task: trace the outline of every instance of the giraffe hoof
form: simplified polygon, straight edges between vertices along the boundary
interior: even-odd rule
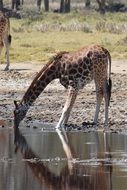
[[[90,126],[98,125],[94,122],[91,122],[87,121],[89,122],[83,122],[82,124],[83,126],[92,125]]]
[[[5,67],[4,71],[8,71],[9,69],[9,67]]]
[[[61,125],[57,124],[55,127],[56,131],[58,129],[60,129]]]
[[[104,124],[104,127],[107,128],[110,126],[108,124]]]

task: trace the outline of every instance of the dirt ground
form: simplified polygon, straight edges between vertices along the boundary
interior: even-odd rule
[[[19,63],[11,64],[10,71],[7,72],[3,71],[5,65],[0,65],[0,126],[4,126],[5,123],[9,121],[13,121],[13,113],[14,107],[13,100],[21,100],[25,92],[29,86],[33,79],[43,66],[38,63],[31,63]],[[35,121],[50,123],[56,124],[60,117],[65,100],[67,96],[67,91],[60,85],[58,79],[50,83],[39,97],[35,102],[33,106],[30,108],[24,121],[25,126],[31,127],[31,123]],[[109,129],[114,132],[127,132],[127,61],[112,61],[112,77],[113,85],[111,102],[109,112],[109,120],[110,122]],[[67,126],[69,127],[78,128],[78,130],[85,129],[89,129],[94,130],[94,127],[87,125],[88,126],[81,124],[84,122],[91,122],[94,116],[95,108],[95,103],[96,99],[95,94],[95,87],[93,82],[86,86],[83,90],[81,90],[79,94],[70,116],[69,123],[74,125]],[[101,107],[101,111],[99,119],[99,124],[96,129],[104,129],[103,121],[104,123],[104,103]]]

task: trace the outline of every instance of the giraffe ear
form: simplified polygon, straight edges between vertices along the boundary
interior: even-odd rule
[[[17,110],[18,106],[18,105],[16,100],[14,100],[14,103]]]

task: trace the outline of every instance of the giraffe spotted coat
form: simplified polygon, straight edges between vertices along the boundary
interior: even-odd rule
[[[94,123],[97,124],[98,120],[99,113],[102,100],[104,97],[105,103],[105,126],[109,125],[108,124],[108,111],[111,93],[111,58],[110,54],[107,49],[98,45],[91,45],[80,50],[73,52],[60,52],[49,61],[36,76],[24,95],[22,99],[19,104],[15,100],[15,105],[16,107],[14,113],[14,117],[15,125],[18,126],[20,122],[25,116],[28,110],[40,94],[51,81],[57,78],[59,79],[61,84],[66,88],[68,88],[68,96],[64,106],[62,114],[56,127],[57,128],[68,122],[69,117],[80,88],[81,89],[88,83],[94,79],[95,83],[96,91],[96,109],[94,119]]]

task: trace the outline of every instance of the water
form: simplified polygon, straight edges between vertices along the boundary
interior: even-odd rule
[[[0,131],[0,190],[70,190],[95,190],[125,190],[127,187],[127,136],[124,134],[115,134],[99,132],[92,132],[88,133],[78,132],[69,132],[50,130],[42,131],[38,129],[24,128],[20,129],[20,131],[16,130],[15,135],[13,128],[1,128]]]

